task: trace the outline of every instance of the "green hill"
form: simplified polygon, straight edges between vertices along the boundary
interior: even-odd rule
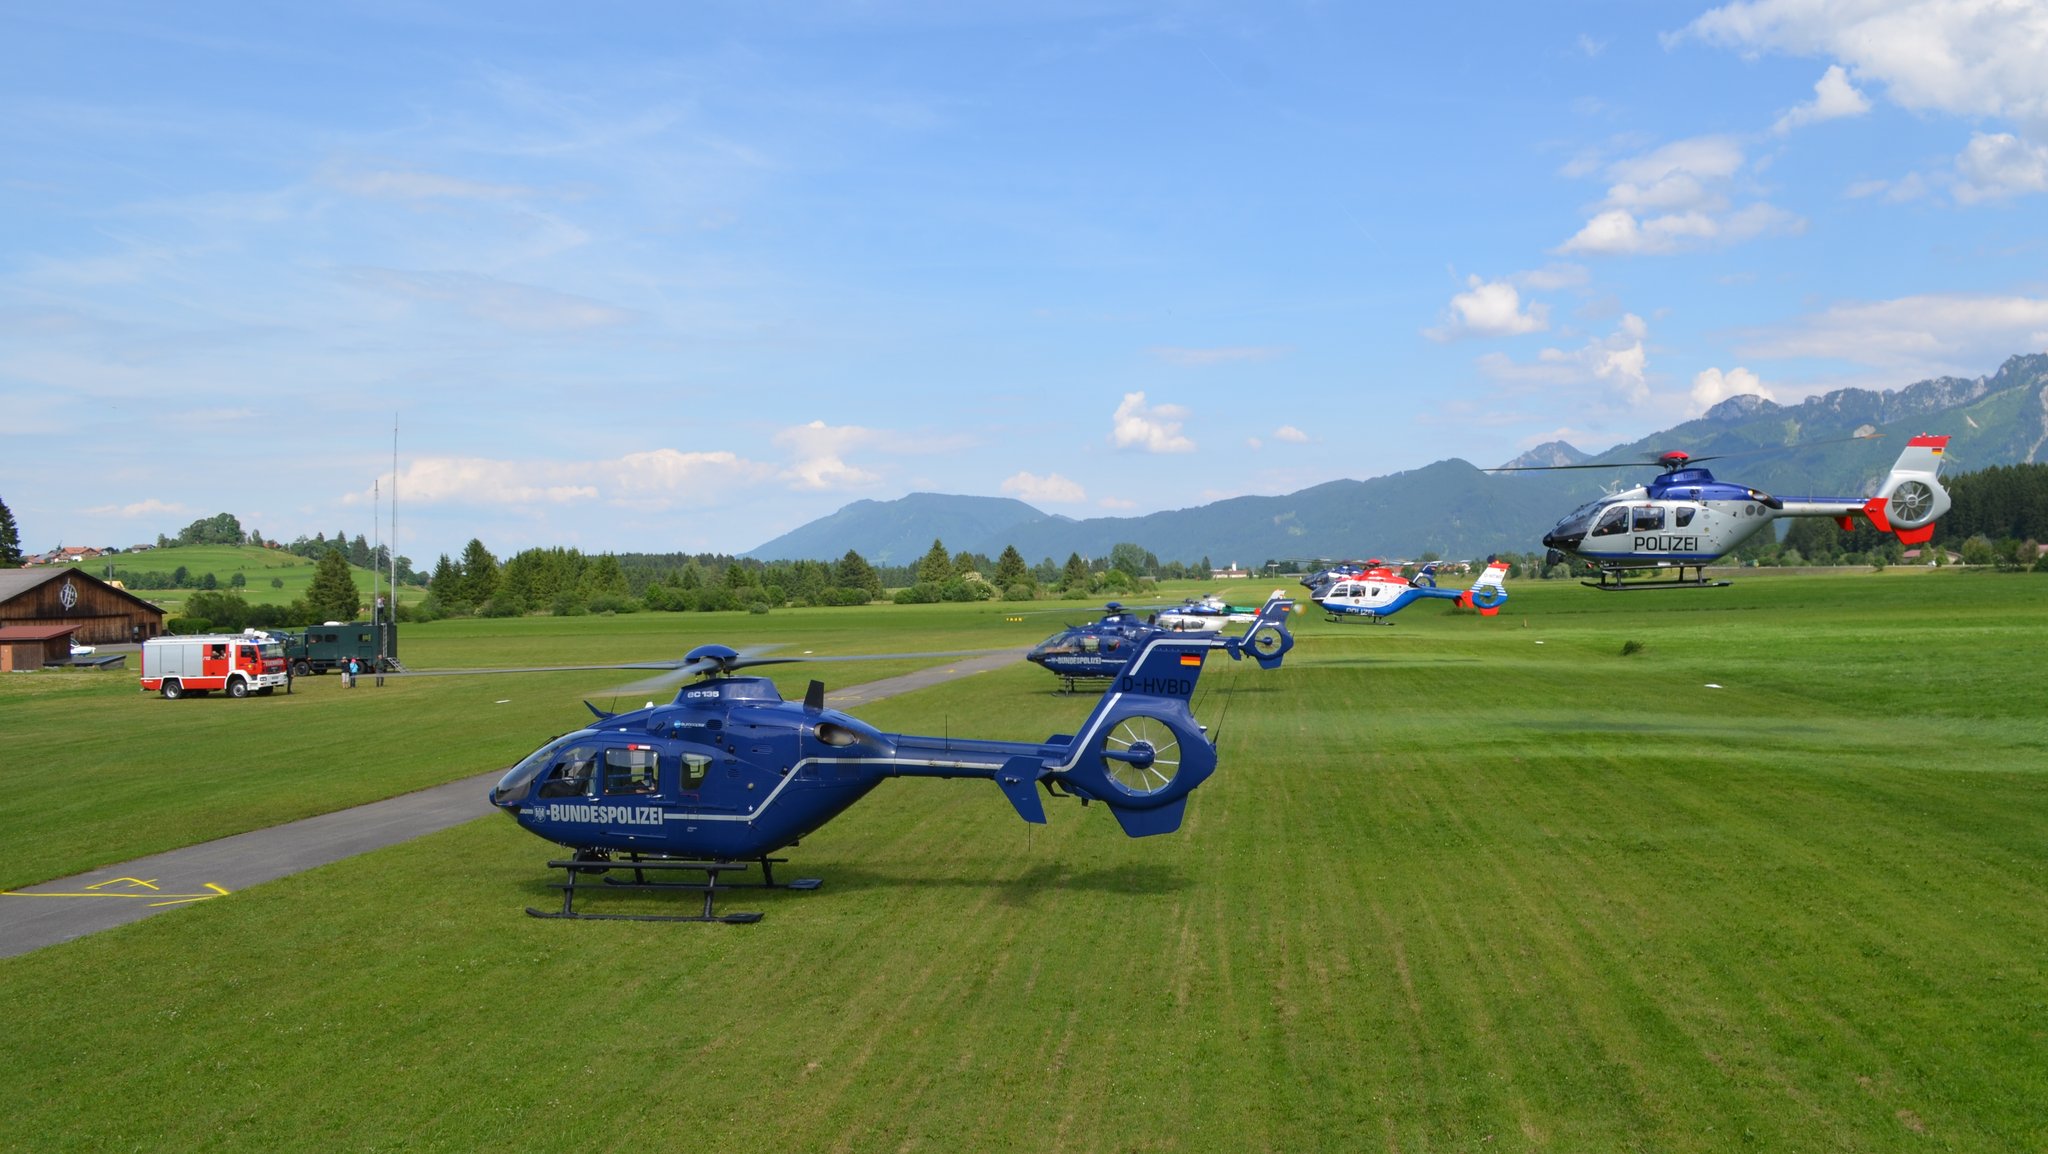
[[[192,592],[198,591],[205,574],[213,573],[218,589],[237,591],[252,605],[287,604],[305,594],[317,569],[317,561],[280,550],[244,545],[193,545],[151,549],[108,555],[78,563],[77,567],[93,575],[121,581],[129,591],[175,614]],[[182,566],[189,577],[179,588],[150,588],[148,574],[172,575]],[[352,575],[367,604],[377,577],[368,569],[351,567]],[[413,604],[425,596],[424,588],[407,587],[400,590],[401,603]],[[233,579],[238,573],[245,583],[239,590],[233,590]]]

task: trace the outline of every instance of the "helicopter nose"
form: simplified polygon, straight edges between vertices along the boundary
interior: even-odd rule
[[[1541,538],[1547,549],[1564,552],[1574,552],[1584,539],[1584,532],[1560,532],[1555,530]]]

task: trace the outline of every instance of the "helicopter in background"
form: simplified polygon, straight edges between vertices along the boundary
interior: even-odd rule
[[[1218,634],[1231,617],[1187,611],[1185,606],[1156,606],[1132,607],[1113,600],[1103,606],[1103,616],[1093,621],[1067,627],[1041,641],[1028,652],[1025,658],[1061,678],[1061,692],[1074,692],[1081,683],[1103,681],[1119,674],[1147,640],[1162,635],[1191,634]],[[1254,622],[1264,615],[1265,610],[1237,620]]]
[[[1211,652],[1276,668],[1294,643],[1284,621],[1292,602],[1275,595],[1243,638],[1160,632],[1134,644],[1134,652],[1077,731],[1035,743],[886,733],[824,705],[824,685],[813,680],[802,702],[785,701],[768,678],[735,675],[749,666],[801,659],[746,656],[724,645],[699,646],[674,670],[702,678],[681,687],[670,702],[614,714],[588,704],[596,723],[547,742],[508,771],[490,791],[490,802],[531,833],[575,851],[574,859],[549,863],[567,872],[561,912],[527,911],[535,917],[750,922],[760,913],[712,914],[721,873],[761,865],[764,886],[774,886],[772,855],[818,829],[890,777],[978,778],[993,781],[1024,822],[1047,822],[1039,792],[1104,802],[1127,835],[1140,838],[1178,830],[1189,794],[1216,771],[1217,755],[1206,728],[1193,718],[1188,704]],[[572,908],[580,875],[625,871],[634,881],[604,880],[627,888],[699,890],[705,895],[702,916],[590,914]],[[705,882],[647,880],[647,873],[704,873]],[[799,879],[780,888],[815,889],[816,879]]]
[[[1555,565],[1569,555],[1598,568],[1598,581],[1581,583],[1604,590],[1727,586],[1729,581],[1708,581],[1703,567],[1730,552],[1778,517],[1831,516],[1847,531],[1858,515],[1910,546],[1931,539],[1934,522],[1949,509],[1950,498],[1937,477],[1949,436],[1922,435],[1911,438],[1875,495],[1865,498],[1805,496],[1780,498],[1752,488],[1717,480],[1699,464],[1719,457],[1692,457],[1683,452],[1665,452],[1649,462],[1661,470],[1647,485],[1600,497],[1567,514],[1542,540],[1548,549],[1546,564]],[[1628,573],[1675,569],[1674,579],[1622,583]],[[1492,472],[1618,467],[1610,464],[1501,468]]]
[[[1411,580],[1397,568],[1383,566],[1369,568],[1320,588],[1311,598],[1335,621],[1362,620],[1377,624],[1393,624],[1390,616],[1409,605],[1423,599],[1444,599],[1487,616],[1495,616],[1508,596],[1504,581],[1509,567],[1505,561],[1491,559],[1469,589],[1440,588],[1435,579],[1438,562],[1426,563]]]

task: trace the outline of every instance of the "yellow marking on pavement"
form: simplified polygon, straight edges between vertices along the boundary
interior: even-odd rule
[[[68,898],[102,898],[163,899],[150,901],[152,908],[200,901],[226,895],[231,892],[215,883],[203,883],[209,892],[181,894],[164,894],[154,882],[139,879],[123,878],[88,886],[83,892],[46,892],[0,891],[0,896]],[[98,887],[125,881],[143,888],[139,890],[121,891],[105,891]]]

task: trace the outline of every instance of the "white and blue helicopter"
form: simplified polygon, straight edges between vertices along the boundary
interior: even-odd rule
[[[1391,624],[1391,615],[1422,599],[1447,599],[1464,608],[1476,609],[1483,616],[1495,616],[1508,597],[1505,580],[1509,564],[1492,558],[1469,589],[1439,587],[1435,578],[1440,562],[1425,563],[1412,580],[1398,568],[1377,563],[1317,588],[1311,597],[1335,621],[1363,621],[1376,624]]]
[[[1851,530],[1858,516],[1910,546],[1932,538],[1935,521],[1950,508],[1950,497],[1937,478],[1948,436],[1921,435],[1912,437],[1875,494],[1869,497],[1775,496],[1746,486],[1720,481],[1699,464],[1716,457],[1692,457],[1680,451],[1661,453],[1652,462],[1661,472],[1646,485],[1602,496],[1569,513],[1542,539],[1548,550],[1545,564],[1557,564],[1569,555],[1597,567],[1599,581],[1583,583],[1602,590],[1726,586],[1728,581],[1708,581],[1703,568],[1732,550],[1779,517],[1827,516]],[[1609,463],[1496,469],[1492,472],[1617,468]],[[1623,582],[1628,573],[1674,571],[1673,579]]]

